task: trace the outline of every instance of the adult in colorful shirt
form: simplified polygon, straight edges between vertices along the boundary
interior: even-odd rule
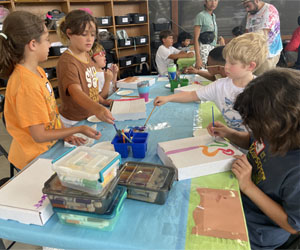
[[[283,47],[280,32],[280,23],[279,14],[276,8],[271,4],[266,3],[260,0],[242,0],[243,5],[248,13],[247,19],[246,30],[248,32],[263,32],[267,36],[268,40],[269,51],[269,55],[267,59],[264,64],[259,67],[253,74],[259,75],[270,69],[275,68],[279,60],[281,51]]]
[[[298,56],[298,51],[300,44],[300,15],[298,18],[298,23],[299,27],[294,31],[292,37],[290,41],[285,48],[286,55],[287,59],[288,66],[293,66],[297,60]]]
[[[200,55],[201,49],[206,49],[207,51],[206,50],[207,57],[210,50],[211,50],[217,45],[218,39],[218,30],[216,22],[216,15],[212,12],[217,8],[218,4],[218,0],[205,0],[204,5],[204,10],[197,14],[194,24],[194,45],[196,60],[196,68],[200,68],[203,67],[206,62],[203,62],[203,59],[201,58],[201,54]],[[199,43],[200,34],[206,32],[210,32],[214,32],[214,40],[209,44],[207,44],[203,45]],[[225,45],[224,39],[220,36],[220,45]],[[208,48],[204,48],[208,46]]]

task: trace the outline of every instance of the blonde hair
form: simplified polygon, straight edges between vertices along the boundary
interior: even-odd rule
[[[233,39],[227,44],[223,50],[223,56],[225,60],[234,61],[238,61],[245,65],[249,65],[251,62],[255,62],[257,68],[267,59],[268,53],[268,47],[267,40],[263,34],[255,33],[246,33]]]
[[[95,61],[93,57],[94,54],[95,56],[95,54],[105,50],[104,48],[99,42],[95,41],[92,48],[89,52],[89,54],[93,61]]]

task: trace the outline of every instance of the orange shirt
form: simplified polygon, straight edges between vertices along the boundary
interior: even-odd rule
[[[5,97],[5,104],[4,113],[6,121],[6,129],[13,138],[10,148],[8,158],[10,162],[20,169],[27,165],[32,160],[49,149],[56,141],[38,143],[34,141],[29,131],[29,127],[35,125],[44,124],[46,130],[61,128],[61,124],[57,107],[52,87],[47,78],[42,68],[38,67],[37,69],[41,75],[40,77],[18,63],[8,81]]]

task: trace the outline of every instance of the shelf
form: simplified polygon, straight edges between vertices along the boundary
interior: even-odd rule
[[[114,3],[143,3],[147,2],[147,0],[113,0]]]
[[[116,28],[127,27],[141,26],[148,25],[148,22],[144,23],[134,24],[126,24],[120,25],[116,25]]]
[[[5,90],[6,90],[6,87],[0,87],[0,91]]]
[[[8,1],[0,1],[0,4],[10,4],[12,2]]]
[[[45,4],[54,3],[67,3],[67,0],[15,0],[15,3],[41,3]]]
[[[119,67],[120,71],[122,69],[126,69],[127,68],[137,66],[141,64],[133,64],[125,67]]]
[[[116,48],[119,50],[130,49],[135,48],[148,46],[150,44],[145,44],[141,45],[131,46],[124,47],[120,47]],[[116,49],[115,47],[114,49],[111,50],[116,50]]]
[[[48,59],[56,59],[60,57],[61,56],[48,56]]]
[[[100,2],[109,3],[112,1],[110,0],[91,0],[87,1],[81,0],[69,0],[70,3],[89,3],[94,2],[92,3],[97,2],[99,2],[102,3]]]
[[[98,29],[106,29],[113,28],[113,26],[98,26]]]

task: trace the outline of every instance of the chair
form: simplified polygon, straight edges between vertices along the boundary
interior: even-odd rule
[[[295,65],[294,68],[300,70],[300,45],[298,48],[298,57],[296,63],[295,61]]]
[[[294,233],[294,235],[292,234],[289,238],[284,244],[277,248],[276,248],[277,250],[292,249],[300,249],[300,235],[296,235]]]
[[[0,112],[3,112],[2,116],[2,120],[4,125],[5,128],[6,126],[4,114],[4,109],[5,97],[2,95],[0,95]],[[8,154],[4,148],[3,148],[1,144],[0,145],[0,157],[3,156],[5,156],[7,160],[8,158]],[[14,165],[10,163],[10,177],[11,179],[14,175],[14,170],[18,171],[18,170]],[[1,183],[7,178],[4,178],[0,180],[0,184],[4,184],[5,183]],[[7,181],[9,178],[6,180]]]

